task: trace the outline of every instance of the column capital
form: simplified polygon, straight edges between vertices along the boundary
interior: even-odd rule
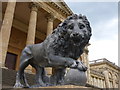
[[[52,14],[50,13],[46,15],[47,20],[50,21],[54,21],[55,20],[55,16]]]
[[[29,7],[31,10],[32,11],[36,11],[37,13],[39,6],[39,5],[33,2],[31,2],[30,4],[29,2]]]

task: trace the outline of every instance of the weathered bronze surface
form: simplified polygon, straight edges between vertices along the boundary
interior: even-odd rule
[[[26,46],[22,52],[22,54],[20,60],[20,66],[16,76],[16,82],[14,86],[15,87],[30,87],[27,82],[26,78],[25,77],[24,71],[27,66],[30,65],[36,69],[36,85],[35,85],[31,87],[51,86],[56,85],[60,85],[64,84],[64,77],[66,68],[68,67],[72,69],[76,69],[80,71],[85,72],[87,69],[87,67],[79,61],[77,61],[77,60],[83,52],[84,47],[87,45],[91,36],[91,28],[89,23],[86,17],[81,15],[82,14],[78,15],[74,14],[75,15],[70,16],[62,23],[58,25],[58,26],[42,43],[31,45]],[[55,72],[49,79],[47,76],[45,72],[45,67],[53,67],[55,68]]]

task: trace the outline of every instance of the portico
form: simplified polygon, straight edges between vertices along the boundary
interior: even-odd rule
[[[72,11],[68,10],[68,8],[66,8],[66,12],[63,8],[60,8],[57,4],[57,7],[55,3],[42,2],[21,2],[4,2],[2,5],[3,9],[2,7],[3,23],[1,29],[1,34],[0,34],[2,38],[2,47],[0,51],[3,51],[1,52],[0,52],[2,56],[0,59],[2,63],[1,67],[6,67],[8,68],[12,66],[7,66],[7,63],[10,63],[8,62],[6,62],[7,53],[11,54],[16,60],[14,60],[15,64],[15,70],[18,70],[20,59],[20,55],[23,48],[27,45],[38,43],[42,42],[46,37],[46,36],[50,34],[55,27],[68,16],[72,14]],[[53,8],[58,7],[57,11]],[[64,3],[60,3],[62,6],[62,4],[65,5]],[[30,69],[31,67],[27,68]],[[16,57],[13,56],[16,55]]]

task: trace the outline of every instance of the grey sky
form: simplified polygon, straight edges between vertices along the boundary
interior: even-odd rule
[[[92,35],[93,33],[91,40],[90,39],[91,46],[89,46],[90,53],[89,54],[90,60],[93,60],[102,58],[106,58],[111,61],[117,64],[118,64],[118,3],[116,2],[66,2],[70,8],[73,12],[78,14],[80,13],[86,15],[88,19],[90,22],[92,29]]]

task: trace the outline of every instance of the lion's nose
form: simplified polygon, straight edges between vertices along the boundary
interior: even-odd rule
[[[79,36],[79,33],[73,33],[73,36]]]

